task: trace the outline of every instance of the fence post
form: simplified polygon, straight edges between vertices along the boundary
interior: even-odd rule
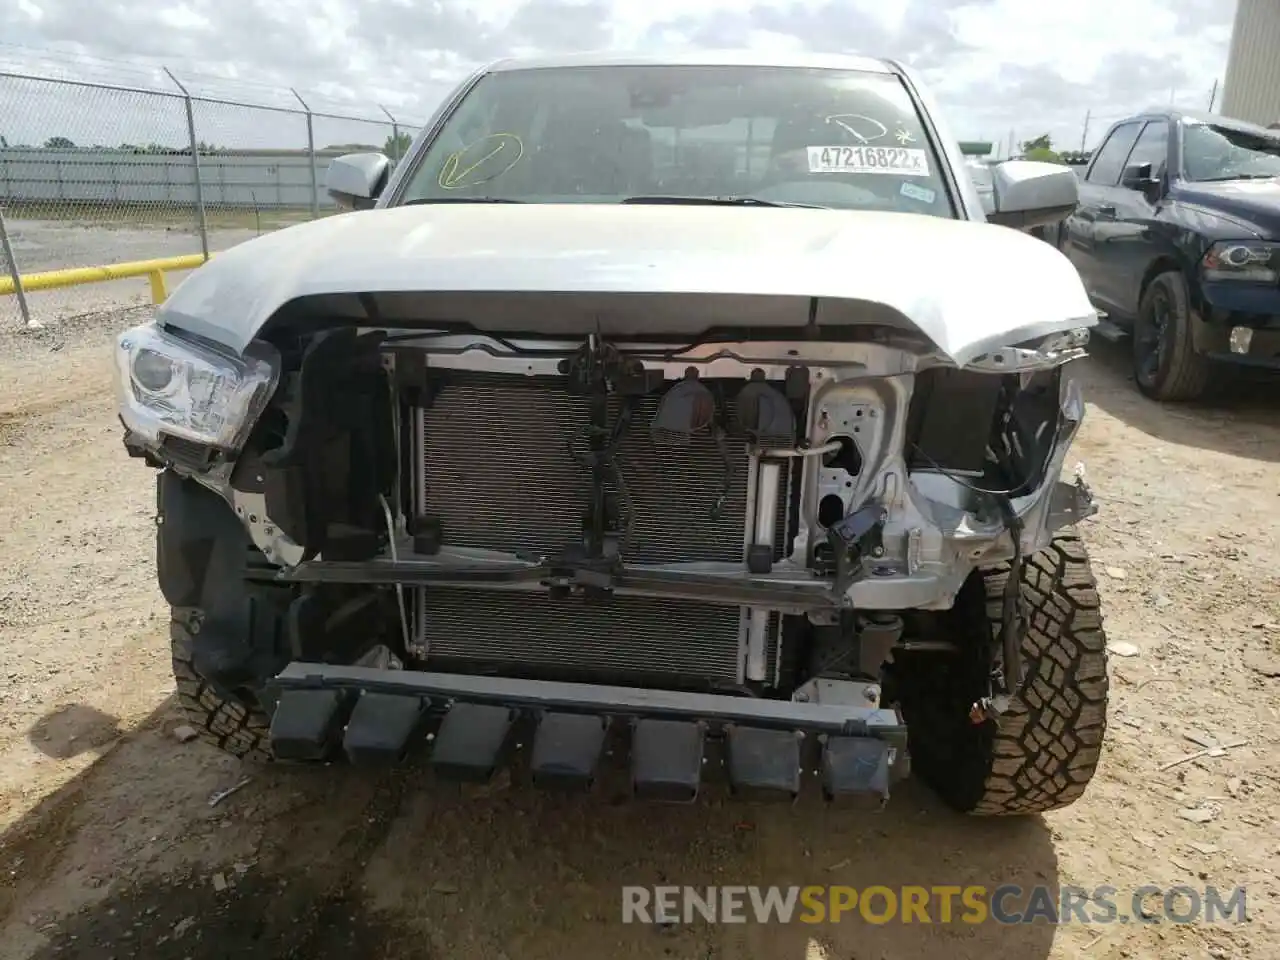
[[[25,327],[32,328],[37,326],[32,320],[22,284],[20,273],[10,240],[2,209],[0,209],[0,251],[9,265],[9,272],[12,279],[21,314]]]
[[[314,220],[319,217],[319,190],[316,152],[315,147],[312,110],[295,89],[290,88],[291,92],[303,107],[306,112],[306,119],[308,146],[308,153],[310,161],[311,201],[311,213]]]
[[[203,194],[203,187],[195,125],[192,98],[187,89],[167,67],[163,67],[164,71],[175,85],[181,90],[184,100],[186,116],[192,160],[197,212],[197,223],[201,241],[202,251],[205,260],[209,259],[208,229]]]
[[[400,154],[401,150],[399,142],[399,129],[398,122],[392,114],[382,105],[378,104],[379,107],[392,123],[392,155],[393,167],[397,165],[401,159]]]

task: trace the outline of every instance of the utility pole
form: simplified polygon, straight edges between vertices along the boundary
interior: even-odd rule
[[[1081,153],[1085,152],[1089,127],[1091,120],[1091,109],[1086,111],[1086,115],[1084,120],[1081,138],[1080,149]]]
[[[1218,78],[1215,78],[1209,102],[1208,112],[1212,113],[1215,107],[1219,84]]]

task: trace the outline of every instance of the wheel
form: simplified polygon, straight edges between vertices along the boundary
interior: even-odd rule
[[[1207,387],[1211,362],[1195,350],[1192,334],[1192,316],[1186,283],[1179,271],[1168,271],[1157,276],[1150,282],[1143,295],[1133,333],[1133,370],[1139,390],[1152,399],[1163,401],[1185,401],[1199,398]]]
[[[951,807],[965,813],[987,816],[1032,814],[1067,806],[1082,796],[1096,769],[1105,732],[1108,685],[1104,634],[1096,585],[1083,541],[1073,532],[1065,532],[1023,564],[1021,594],[1025,604],[1027,628],[1022,647],[1026,679],[1006,712],[997,720],[972,721],[971,708],[987,692],[987,641],[999,635],[1003,591],[1010,570],[1007,565],[975,572],[963,587],[952,610],[941,621],[942,630],[962,642],[955,656],[930,652],[894,654],[903,661],[895,666],[898,697],[907,722],[912,768]]]
[[[266,762],[272,760],[268,734],[270,721],[264,710],[249,696],[239,696],[223,691],[200,675],[196,664],[193,626],[199,623],[201,611],[189,609],[173,609],[170,628],[172,664],[178,698],[189,723],[203,740],[236,757],[254,762]]]
[[[165,469],[157,475],[156,569],[159,586],[171,609],[170,630],[171,657],[178,698],[190,724],[204,740],[233,755],[250,760],[269,760],[269,698],[263,684],[289,660],[289,645],[284,635],[287,612],[293,596],[289,588],[267,583],[251,583],[246,574],[266,561],[252,545],[240,520],[221,497],[197,483]]]

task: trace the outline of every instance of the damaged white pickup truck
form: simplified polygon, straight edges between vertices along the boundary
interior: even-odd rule
[[[1026,814],[1073,802],[1094,774],[1106,722],[1105,642],[1095,582],[1074,525],[1096,509],[1083,479],[1059,480],[1084,408],[1072,371],[1097,318],[1075,270],[1063,255],[1020,229],[1061,220],[1077,203],[1070,169],[1021,161],[995,166],[988,214],[928,93],[906,67],[874,59],[752,55],[653,59],[597,56],[498,62],[461,83],[395,167],[378,153],[339,157],[326,172],[329,191],[349,211],[247,241],[193,272],[149,322],[118,338],[119,400],[127,450],[158,469],[158,578],[172,612],[173,664],[182,701],[207,739],[244,758],[393,763],[421,755],[443,776],[484,780],[500,765],[533,784],[687,801],[705,790],[790,799],[812,788],[832,800],[886,800],[890,784],[913,768],[955,808],[981,814]]]

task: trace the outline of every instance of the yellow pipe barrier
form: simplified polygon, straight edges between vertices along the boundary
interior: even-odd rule
[[[160,304],[167,296],[165,272],[192,270],[207,262],[202,254],[128,262],[104,266],[71,268],[21,275],[24,293],[145,276],[149,278],[153,303]],[[16,293],[12,277],[0,276],[0,296]]]

